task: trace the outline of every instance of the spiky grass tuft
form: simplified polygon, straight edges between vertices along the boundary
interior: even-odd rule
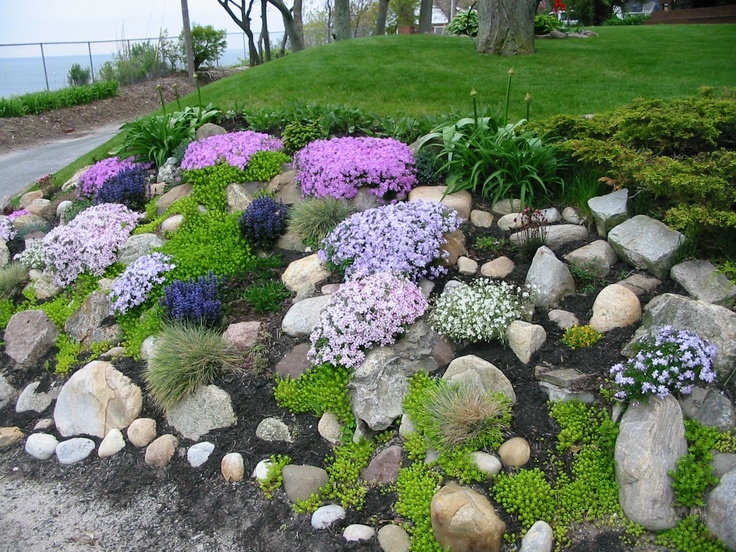
[[[28,279],[28,269],[22,264],[17,262],[9,264],[1,269],[0,270],[0,299],[10,299],[18,289],[21,284],[25,283]]]
[[[342,200],[328,197],[329,198],[308,198],[294,207],[291,213],[289,226],[302,240],[305,244],[314,247],[318,247],[321,241],[342,221],[354,213],[354,208],[348,203]]]

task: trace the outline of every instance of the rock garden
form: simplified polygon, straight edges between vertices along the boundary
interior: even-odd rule
[[[0,455],[4,544],[8,550],[373,550],[377,551],[736,550],[736,324],[735,187],[736,102],[714,97],[670,102],[640,102],[593,117],[559,117],[533,124],[477,115],[439,124],[429,133],[402,140],[330,127],[323,119],[297,120],[269,134],[209,105],[135,121],[115,154],[83,169],[61,186],[48,178],[0,216]]]

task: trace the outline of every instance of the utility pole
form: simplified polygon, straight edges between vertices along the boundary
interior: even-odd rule
[[[187,0],[181,0],[183,26],[187,63],[187,71],[189,80],[193,82],[195,77],[194,64],[191,30]]]

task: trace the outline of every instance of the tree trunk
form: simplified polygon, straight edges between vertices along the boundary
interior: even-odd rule
[[[267,62],[271,60],[271,55],[270,38],[267,20],[267,7],[268,3],[267,0],[262,0],[261,5],[261,11],[262,25],[259,43],[263,45],[263,52],[262,59]]]
[[[385,35],[386,31],[386,22],[388,10],[389,0],[379,0],[378,15],[377,13],[376,34],[379,35]]]
[[[351,35],[350,4],[348,0],[335,0],[334,14],[335,22],[335,36],[336,40],[350,39]]]
[[[278,9],[282,16],[283,21],[286,34],[291,44],[291,48],[292,52],[297,52],[304,49],[303,27],[302,16],[302,0],[295,0],[293,11],[286,7],[282,0],[268,0],[268,2]]]
[[[432,22],[433,0],[421,0],[418,27],[418,34],[430,34],[432,31]]]
[[[260,64],[261,61],[250,24],[250,14],[255,0],[251,0],[246,8],[246,0],[244,0],[239,4],[233,0],[218,0],[218,2],[245,33],[248,39],[249,53],[249,65],[253,67]],[[239,17],[231,8],[230,3],[240,11]]]
[[[181,0],[181,4],[184,36],[185,38],[185,47],[188,79],[192,82],[194,82],[195,69],[192,42],[191,28],[187,0]]]
[[[509,56],[531,54],[535,53],[534,42],[534,17],[537,0],[479,0],[478,5],[478,32],[476,50],[480,53]]]

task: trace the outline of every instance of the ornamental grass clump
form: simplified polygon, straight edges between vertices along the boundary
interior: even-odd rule
[[[208,137],[200,141],[192,142],[187,148],[181,163],[181,168],[185,170],[198,169],[214,166],[222,161],[234,167],[245,169],[252,155],[260,151],[278,151],[283,148],[282,141],[267,134],[250,131],[243,131]]]
[[[286,231],[288,211],[282,200],[276,201],[274,197],[267,195],[263,195],[254,199],[244,211],[239,220],[241,231],[246,239],[253,245],[265,248],[272,246]]]
[[[532,290],[527,287],[521,287],[502,281],[495,281],[484,278],[478,278],[468,285],[461,285],[443,293],[438,297],[429,314],[429,321],[435,330],[456,342],[488,342],[496,340],[505,341],[507,328],[513,321],[521,319],[532,303]]]
[[[297,182],[300,186],[304,196],[325,197],[333,197],[341,199],[353,199],[361,187],[367,187],[370,193],[380,198],[390,200],[404,198],[416,184],[415,158],[413,153],[407,145],[391,138],[353,137],[346,137],[327,140],[316,140],[306,145],[295,157],[295,166],[297,170]]]
[[[176,281],[164,288],[164,295],[161,299],[161,303],[169,317],[176,322],[197,324],[205,326],[212,326],[220,319],[222,303],[217,297],[219,289],[219,283],[216,276],[211,272],[206,276],[201,277],[196,280],[191,279],[187,281]]]
[[[668,325],[660,328],[655,335],[645,339],[635,346],[636,355],[624,363],[615,364],[610,370],[616,390],[615,397],[619,400],[645,401],[652,396],[663,398],[673,393],[690,394],[697,383],[712,383],[716,377],[712,364],[717,352],[714,346],[696,335],[686,330],[677,330]]]
[[[118,175],[122,171],[133,167],[137,164],[131,159],[120,159],[117,157],[111,157],[103,160],[96,163],[80,176],[76,188],[77,197],[82,198],[93,198],[107,180]]]
[[[308,198],[294,205],[290,214],[289,226],[301,239],[305,245],[318,248],[320,243],[337,225],[356,211],[349,202],[330,197],[324,198]]]
[[[403,277],[387,272],[379,272],[366,277],[349,281],[341,286],[321,313],[319,323],[310,336],[311,347],[308,354],[309,360],[314,364],[328,363],[358,369],[365,357],[365,350],[371,347],[388,345],[395,341],[394,337],[423,314],[427,307],[427,301],[419,287]]]
[[[440,250],[446,240],[444,234],[458,229],[461,222],[455,211],[433,202],[418,201],[407,203],[398,203],[356,213],[337,225],[322,243],[318,257],[333,270],[344,274],[346,278],[355,278],[382,271],[399,273],[414,281],[426,276],[434,278],[446,272],[446,267],[428,265],[447,255]]]
[[[11,299],[19,289],[21,285],[28,280],[28,268],[24,265],[20,263],[11,263],[0,269],[0,299]]]
[[[66,225],[58,226],[51,230],[42,240],[46,265],[54,271],[56,282],[62,286],[66,286],[87,270],[94,276],[101,276],[106,268],[117,261],[116,253],[129,237],[141,215],[120,204],[101,204],[85,209]]]
[[[161,253],[152,253],[138,258],[126,268],[124,272],[115,281],[110,292],[111,307],[114,314],[124,314],[133,308],[142,304],[147,300],[155,286],[162,284],[165,280],[164,274],[175,268],[170,257]]]
[[[164,326],[161,332],[157,337],[155,350],[149,362],[145,375],[147,388],[157,406],[166,411],[188,395],[194,393],[198,388],[212,383],[219,375],[239,370],[239,356],[222,338],[219,332],[196,325],[173,324]]]

